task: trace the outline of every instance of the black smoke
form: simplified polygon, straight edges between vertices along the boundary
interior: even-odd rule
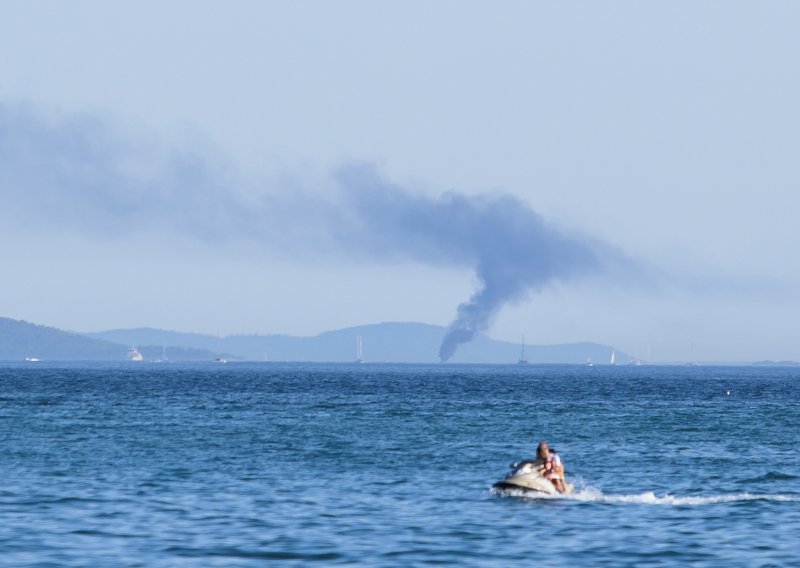
[[[460,305],[438,353],[443,362],[451,358],[459,345],[488,329],[499,310],[554,282],[603,271],[605,264],[622,257],[605,244],[552,226],[522,200],[510,195],[471,196],[451,191],[435,197],[389,182],[370,164],[351,165],[336,171],[324,189],[282,186],[265,188],[236,174],[235,169],[201,154],[184,151],[159,153],[109,127],[104,121],[84,116],[44,117],[33,108],[0,104],[0,181],[5,205],[0,220],[26,229],[75,232],[93,237],[169,231],[209,243],[243,238],[273,249],[384,263],[407,259],[439,266],[471,267],[480,285],[471,297]]]
[[[439,354],[441,361],[451,359],[459,344],[472,340],[476,333],[487,330],[500,309],[507,304],[520,301],[549,284],[602,270],[604,263],[619,257],[610,247],[591,239],[561,230],[549,224],[523,201],[510,195],[470,196],[452,192],[436,197],[427,197],[386,181],[371,166],[350,166],[337,175],[345,206],[351,213],[350,222],[339,237],[352,246],[359,242],[369,247],[372,255],[399,255],[433,264],[470,266],[474,268],[480,286],[468,300],[458,306],[457,313],[440,347]]]

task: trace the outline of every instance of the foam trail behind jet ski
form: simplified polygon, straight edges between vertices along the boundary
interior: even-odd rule
[[[796,503],[800,501],[800,497],[781,494],[752,494],[747,492],[727,495],[691,496],[675,496],[667,494],[659,497],[653,492],[645,492],[637,494],[606,494],[595,488],[588,487],[567,495],[549,495],[544,493],[507,490],[500,492],[503,496],[522,497],[529,499],[560,499],[584,502],[592,502],[608,504],[635,504],[669,506],[700,506],[727,503],[754,501],[766,501]]]

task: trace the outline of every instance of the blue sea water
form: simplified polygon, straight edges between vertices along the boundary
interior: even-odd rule
[[[505,566],[512,562],[557,566],[800,566],[800,412],[800,370],[788,368],[724,367],[437,366],[228,364],[49,364],[43,363],[0,366],[0,564],[18,566],[225,566],[340,564],[383,566],[439,564]],[[503,496],[490,490],[512,461],[531,456],[541,438],[557,447],[577,492],[568,498]]]

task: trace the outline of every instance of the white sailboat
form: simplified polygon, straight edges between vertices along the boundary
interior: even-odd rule
[[[690,367],[694,367],[698,365],[697,364],[694,359],[694,342],[691,342],[689,348],[689,359],[687,363],[686,362],[686,366]]]
[[[594,365],[591,359],[591,357],[587,357],[586,366],[589,367],[593,367]]]
[[[356,336],[356,346],[357,350],[355,362],[356,363],[362,364],[366,362],[363,356],[363,343],[362,336]]]
[[[166,354],[166,344],[164,344],[162,348],[162,355],[161,357],[154,360],[153,362],[158,363],[170,362],[168,361]]]
[[[616,355],[615,350],[612,350],[611,356],[610,359],[610,365],[616,365]]]
[[[517,363],[521,365],[525,365],[529,363],[528,362],[525,357],[525,348],[524,335],[522,335],[521,355]]]

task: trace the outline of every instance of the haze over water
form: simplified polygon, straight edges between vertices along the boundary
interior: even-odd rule
[[[800,393],[798,369],[739,367],[421,366],[378,365],[178,364],[39,364],[0,367],[0,473],[5,481],[0,496],[0,555],[11,565],[250,566],[269,560],[295,565],[353,563],[388,566],[431,563],[485,566],[518,562],[578,566],[681,566],[796,565],[800,549],[800,460],[797,453]],[[578,492],[568,499],[532,499],[492,494],[491,484],[501,478],[512,461],[530,456],[541,438],[558,448]]]

